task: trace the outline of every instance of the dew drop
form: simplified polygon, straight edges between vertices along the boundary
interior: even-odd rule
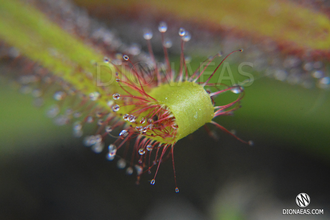
[[[140,155],[144,155],[145,153],[145,149],[144,148],[140,148],[138,151],[138,152]]]
[[[129,118],[129,114],[124,114],[123,118],[126,122]]]
[[[324,75],[323,71],[317,70],[313,72],[312,75],[313,77],[318,79],[324,76]]]
[[[130,115],[129,118],[129,122],[134,123],[136,121],[136,117],[134,115]]]
[[[109,63],[110,61],[111,60],[107,57],[104,57],[104,61],[105,63]]]
[[[91,150],[96,153],[101,153],[104,148],[104,143],[102,142],[99,142],[95,143],[95,144],[91,146]]]
[[[127,61],[129,60],[129,56],[128,55],[124,55],[123,58],[126,62]]]
[[[105,129],[106,132],[108,133],[112,132],[112,130],[111,126],[106,126]]]
[[[75,112],[73,115],[74,118],[78,118],[83,114],[79,112]]]
[[[73,130],[76,131],[83,129],[82,128],[82,126],[80,122],[78,121],[74,123],[73,126]]]
[[[320,81],[321,84],[328,85],[330,84],[330,77],[323,77]]]
[[[120,111],[118,110],[120,109],[119,104],[118,106],[117,104],[113,106],[112,109],[114,112]]]
[[[159,26],[158,27],[159,32],[164,33],[167,31],[167,24],[164,22],[160,22]]]
[[[101,93],[95,92],[93,92],[89,94],[90,99],[93,101],[95,101],[99,98],[100,94]]]
[[[187,30],[182,38],[183,40],[183,41],[187,42],[191,39],[191,35]]]
[[[151,30],[147,29],[144,31],[144,35],[143,36],[145,40],[150,40],[153,36],[153,34]]]
[[[167,40],[165,41],[163,46],[166,48],[171,48],[173,44],[171,40]]]
[[[60,111],[58,106],[56,105],[54,106],[53,106],[48,110],[46,114],[49,118],[54,118],[57,114],[58,116],[58,114]]]
[[[147,145],[146,147],[147,151],[151,151],[153,149],[152,145]]]
[[[94,136],[95,140],[95,143],[99,143],[102,142],[102,136],[99,134]]]
[[[94,120],[92,116],[88,116],[86,119],[87,124],[88,123],[92,123]]]
[[[111,156],[110,154],[107,154],[106,157],[107,160],[112,161],[114,160],[115,156]]]
[[[102,126],[104,122],[102,119],[99,119],[97,123],[99,126]]]
[[[54,123],[57,125],[61,126],[67,124],[69,122],[69,118],[67,116],[63,115],[61,115],[57,116],[54,120]]]
[[[177,186],[175,189],[176,194],[177,193],[179,193],[179,188]]]
[[[119,161],[118,159],[117,166],[119,169],[124,169],[126,166],[126,161],[124,159],[120,159]]]
[[[147,121],[146,120],[143,116],[140,121],[141,124],[143,124]]]
[[[137,174],[138,176],[142,174],[143,170],[142,166],[138,165],[135,165],[135,170],[136,168]]]
[[[111,156],[115,156],[117,152],[117,148],[116,145],[112,144],[111,143],[108,147],[108,154]]]
[[[81,137],[83,135],[83,131],[81,130],[74,130],[73,132],[73,136],[77,138]]]
[[[109,100],[107,103],[107,104],[110,108],[114,103],[114,101],[113,100]]]
[[[155,179],[152,179],[150,182],[151,185],[154,185],[155,183]]]
[[[231,93],[232,92],[236,94],[238,94],[244,91],[244,88],[241,86],[237,86],[239,85],[235,86],[231,89]]]
[[[126,174],[128,175],[132,175],[133,173],[133,168],[132,167],[128,167],[126,170]]]
[[[180,28],[178,34],[179,32],[179,36],[183,37],[184,36],[186,31],[185,30],[184,28]]]
[[[32,96],[36,98],[41,97],[42,93],[41,90],[37,89],[34,89],[32,92]]]
[[[86,136],[83,141],[83,143],[86,147],[90,147],[92,145],[91,142],[93,138],[93,136]]]
[[[113,93],[113,99],[115,100],[119,100],[120,98],[120,94],[119,93],[115,93],[114,95]]]
[[[65,95],[66,94],[62,91],[58,91],[54,93],[53,98],[57,101],[59,101],[63,99]]]
[[[128,136],[128,131],[126,130],[122,130],[119,134],[120,137],[124,138]]]

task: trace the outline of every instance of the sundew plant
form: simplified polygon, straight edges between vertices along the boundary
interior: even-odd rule
[[[328,136],[330,122],[329,107],[329,67],[330,29],[329,10],[324,4],[307,1],[271,1],[249,0],[244,3],[237,1],[175,1],[92,1],[77,0],[73,3],[65,0],[58,1],[38,0],[5,0],[0,3],[0,46],[1,84],[31,95],[35,105],[40,106],[46,115],[38,115],[39,120],[47,120],[46,116],[58,125],[71,128],[70,135],[78,138],[82,145],[103,156],[104,160],[124,170],[126,174],[136,176],[138,185],[147,185],[154,188],[161,182],[162,173],[167,169],[164,165],[171,164],[173,171],[172,186],[177,193],[182,194],[187,183],[179,180],[185,170],[179,171],[178,162],[186,161],[194,146],[201,140],[213,140],[211,145],[197,147],[201,159],[194,162],[202,164],[202,155],[209,155],[209,160],[203,164],[218,164],[217,154],[211,155],[214,148],[226,149],[230,141],[243,152],[251,152],[264,145],[281,148],[291,148],[323,160],[329,159]],[[35,129],[23,120],[18,123],[9,123],[16,117],[6,113],[26,108],[13,100],[2,99],[1,130],[4,146],[11,150],[11,136],[20,137],[17,126],[26,131]],[[178,148],[186,150],[186,154],[173,155]],[[213,172],[209,182],[223,174]],[[205,175],[197,170],[195,178]]]

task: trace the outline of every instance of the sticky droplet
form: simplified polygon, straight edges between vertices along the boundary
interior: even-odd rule
[[[122,130],[119,134],[120,137],[124,138],[128,136],[128,131],[126,130]]]
[[[183,37],[185,34],[185,29],[184,28],[180,28],[178,34],[179,32],[179,36]]]
[[[138,151],[138,152],[141,156],[145,154],[145,149],[144,148],[140,148]]]
[[[113,106],[112,109],[114,112],[120,111],[118,110],[120,109],[119,104],[118,106],[117,104]]]
[[[164,22],[160,22],[159,26],[158,27],[159,32],[164,33],[167,31],[167,24]]]
[[[143,36],[145,40],[149,40],[152,39],[153,35],[152,31],[148,29],[147,28],[144,32],[144,35]]]

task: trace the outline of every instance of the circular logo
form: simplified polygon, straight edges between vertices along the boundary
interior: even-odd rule
[[[306,193],[299,193],[296,197],[296,203],[299,207],[303,208],[308,206],[309,205],[311,200],[310,199],[309,195]]]

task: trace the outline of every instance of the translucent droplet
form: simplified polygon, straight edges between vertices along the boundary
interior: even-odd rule
[[[120,137],[124,138],[128,136],[128,131],[126,130],[122,130],[119,134]]]
[[[115,156],[111,156],[110,154],[107,154],[106,157],[107,160],[112,161],[114,160]]]
[[[132,167],[128,167],[126,170],[126,174],[128,175],[132,175],[133,173],[133,168]]]
[[[102,142],[102,136],[99,134],[98,134],[94,136],[95,140],[95,144],[96,143]]]
[[[182,38],[184,40],[182,41],[188,42],[191,38],[191,36],[189,32],[187,30]]]
[[[94,120],[92,116],[88,116],[86,119],[87,124],[88,123],[92,123]]]
[[[179,32],[179,36],[183,37],[185,34],[185,29],[184,28],[180,28],[178,34]]]
[[[155,179],[152,179],[150,182],[151,185],[154,185],[155,183]]]
[[[101,93],[95,92],[93,92],[89,94],[90,99],[93,101],[95,101],[99,98],[100,94]]]
[[[81,137],[83,135],[83,131],[81,130],[74,130],[73,132],[73,136],[77,138]]]
[[[110,108],[114,103],[114,102],[115,101],[111,100],[107,102],[107,104]]]
[[[176,194],[177,193],[179,192],[179,188],[177,186],[175,189]]]
[[[114,95],[113,93],[113,99],[116,100],[120,99],[120,94],[119,93],[115,93]]]
[[[113,106],[112,109],[114,112],[120,111],[118,110],[120,109],[119,104],[118,106],[117,104]]]
[[[232,88],[231,91],[232,92],[236,94],[238,94],[244,91],[244,88],[241,86],[236,86]]]
[[[123,117],[123,118],[126,122],[129,118],[129,114],[124,114]]]
[[[146,147],[147,151],[151,151],[153,149],[152,145],[147,145]]]
[[[317,70],[313,72],[312,75],[313,77],[318,79],[322,77],[323,77],[324,74],[323,71]]]
[[[164,43],[164,47],[169,48],[171,48],[173,44],[171,40],[166,40]]]
[[[143,36],[145,40],[150,40],[153,36],[153,34],[151,30],[147,29],[144,31],[144,35]]]
[[[96,153],[101,153],[104,148],[104,143],[102,142],[99,142],[95,143],[95,144],[91,146],[91,150]]]
[[[330,84],[330,77],[323,77],[320,81],[321,84],[328,85]]]
[[[73,115],[74,118],[78,118],[83,114],[80,112],[75,112]]]
[[[130,115],[129,118],[129,122],[133,123],[134,122],[136,121],[136,117],[134,115]]]
[[[108,152],[109,150],[108,154],[111,156],[115,156],[117,152],[117,148],[114,144],[110,144],[108,147]]]
[[[104,61],[105,63],[109,63],[110,59],[108,57],[104,57]]]
[[[140,155],[144,155],[145,153],[145,149],[144,148],[140,148],[138,151],[138,152]]]
[[[135,165],[135,170],[136,168],[137,174],[138,176],[142,174],[143,170],[142,166],[138,165]]]
[[[120,159],[119,161],[118,159],[117,166],[119,169],[124,169],[126,166],[126,161],[124,159]]]
[[[147,121],[146,120],[143,116],[140,121],[141,124],[143,124]]]
[[[82,129],[82,126],[80,122],[78,121],[79,122],[75,122],[73,125],[73,130],[77,131]]]
[[[99,126],[102,126],[104,122],[102,119],[99,119],[97,123]]]
[[[53,118],[57,115],[58,115],[59,111],[59,107],[56,105],[54,106],[53,106],[48,110],[46,114],[47,114],[48,117]]]
[[[53,98],[58,101],[62,100],[64,98],[65,94],[63,91],[58,91],[54,93]]]
[[[32,96],[37,98],[41,96],[42,94],[41,90],[37,89],[34,89],[32,92]]]
[[[159,26],[158,27],[159,32],[164,33],[167,31],[167,24],[164,22],[160,22]]]
[[[124,55],[123,58],[126,62],[127,61],[129,60],[129,56],[128,55]]]
[[[91,136],[86,136],[83,141],[83,143],[86,147],[90,147],[92,145],[91,142],[91,140],[94,138]]]
[[[54,119],[54,123],[57,125],[61,126],[67,124],[69,120],[70,119],[66,116],[64,115],[60,115],[58,116]]]
[[[105,129],[106,132],[108,133],[112,132],[112,130],[111,126],[106,126]]]
[[[191,62],[192,58],[190,56],[186,56],[185,59],[185,61],[187,64]]]
[[[66,108],[65,115],[70,116],[72,115],[73,111],[71,108],[68,108],[67,110]]]

